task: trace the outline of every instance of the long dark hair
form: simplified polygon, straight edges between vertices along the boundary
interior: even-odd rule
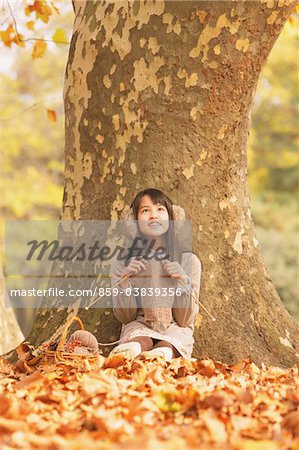
[[[132,211],[133,209],[134,218],[137,222],[138,218],[138,213],[141,200],[144,196],[148,195],[151,199],[154,204],[160,204],[165,207],[168,213],[169,219],[169,228],[166,234],[165,239],[166,253],[172,261],[176,261],[181,262],[182,254],[182,249],[181,249],[175,234],[174,214],[173,207],[173,203],[169,197],[161,191],[153,188],[149,188],[139,192],[135,197],[131,205]],[[145,245],[144,254],[147,248]],[[139,229],[140,235],[141,233]]]

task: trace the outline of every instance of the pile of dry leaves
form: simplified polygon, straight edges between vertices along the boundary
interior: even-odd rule
[[[111,449],[120,448],[130,450],[167,449],[171,450],[190,449],[279,450],[277,449],[299,449],[299,391],[298,368],[285,370],[263,365],[260,369],[247,359],[234,366],[225,365],[208,359],[190,361],[179,357],[168,364],[162,359],[125,361],[116,368],[103,368],[104,358],[100,356],[103,360],[98,368],[90,370],[89,366],[78,368],[75,362],[67,364],[42,360],[36,365],[9,365],[5,360],[0,361],[1,382],[0,389],[0,448],[4,450],[13,448],[20,449]]]

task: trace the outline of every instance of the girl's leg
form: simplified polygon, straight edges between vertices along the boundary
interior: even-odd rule
[[[171,349],[173,353],[173,358],[179,357],[180,355],[180,354],[177,350],[173,345],[166,341],[161,340],[153,346],[153,348],[166,347]]]
[[[150,351],[147,351],[143,353],[144,356],[149,358],[157,356],[163,356],[163,357],[166,361],[170,361],[172,359],[180,356],[179,352],[176,349],[173,345],[166,341],[160,340],[153,347]]]
[[[106,362],[106,366],[111,364],[118,363],[121,359],[126,358],[133,359],[137,357],[141,352],[149,350],[153,347],[153,342],[151,338],[145,336],[141,336],[130,339],[114,348],[110,353]]]
[[[129,340],[126,342],[137,342],[140,344],[141,348],[141,352],[143,351],[147,351],[153,348],[153,342],[152,338],[145,336],[139,336],[141,337],[136,337]]]

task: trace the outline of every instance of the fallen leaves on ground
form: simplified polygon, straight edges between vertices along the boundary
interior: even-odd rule
[[[100,357],[101,367],[90,370],[70,364],[58,363],[41,360],[36,367],[25,365],[20,372],[17,364],[11,366],[4,359],[0,360],[0,448],[4,450],[13,449],[47,449],[56,450],[103,449],[148,450],[157,449],[178,450],[183,449],[280,450],[299,449],[299,387],[298,368],[284,369],[263,365],[259,368],[249,360],[243,360],[239,364],[231,366],[209,360],[187,360],[181,357],[166,363],[161,357],[147,361],[140,357],[133,361],[125,360],[118,367],[104,368],[105,358]],[[19,350],[19,357],[24,360],[26,352]]]

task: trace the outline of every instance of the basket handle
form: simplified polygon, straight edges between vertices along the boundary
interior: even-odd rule
[[[79,326],[80,326],[81,330],[84,330],[84,326],[82,320],[77,316],[71,316],[67,321],[62,333],[61,339],[57,347],[56,352],[60,350],[64,345],[66,340],[67,334],[70,327],[74,321],[78,322]]]

